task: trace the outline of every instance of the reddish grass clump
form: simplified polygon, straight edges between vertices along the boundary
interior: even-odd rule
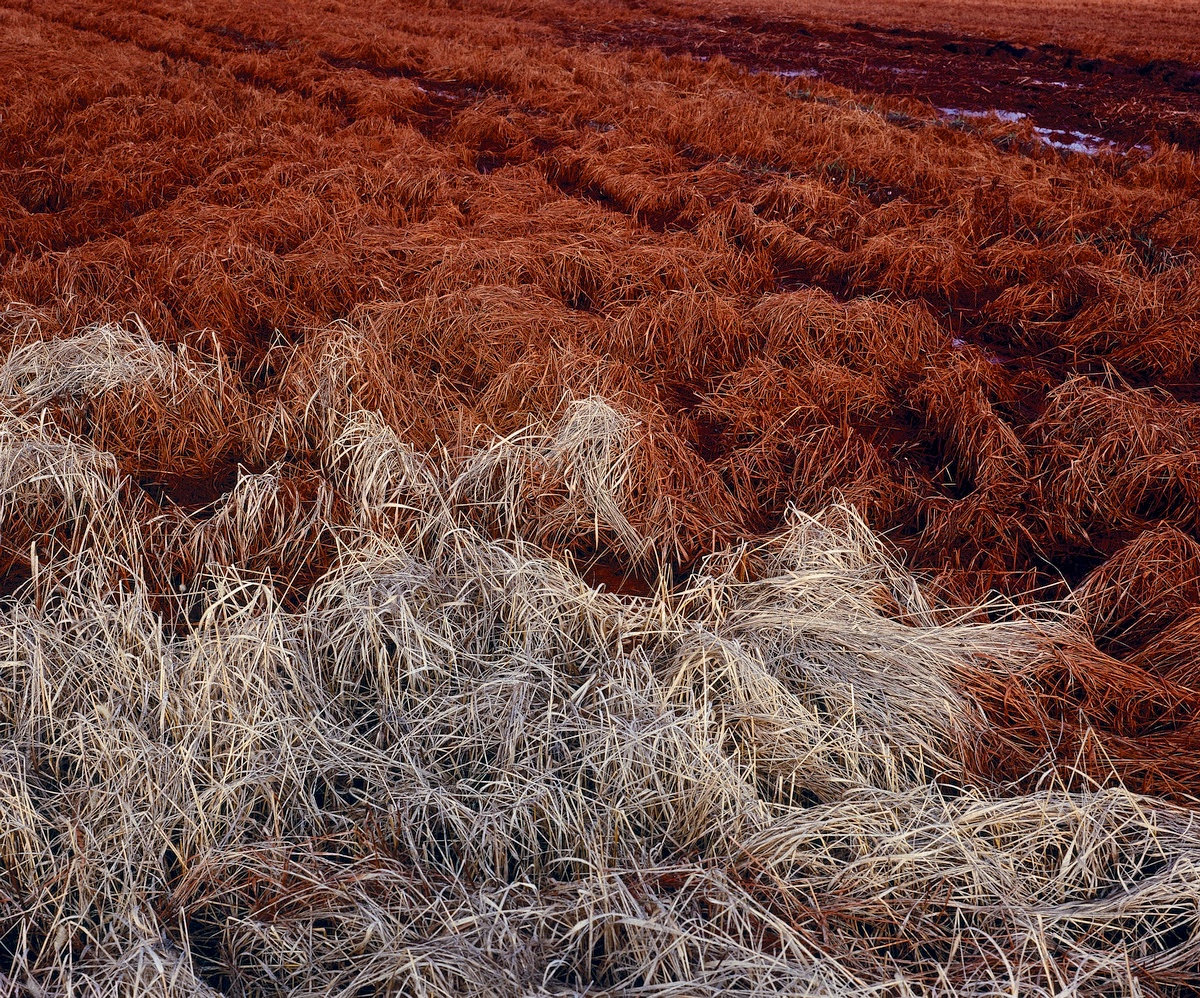
[[[338,501],[308,495],[332,412],[368,409],[417,449],[452,463],[490,437],[556,418],[571,401],[600,395],[629,420],[631,456],[620,477],[629,528],[561,521],[555,502],[531,509],[532,537],[622,587],[685,579],[713,549],[777,530],[789,510],[852,501],[950,604],[971,605],[995,589],[1016,599],[1075,596],[1099,649],[1088,667],[1053,667],[1018,724],[1042,731],[1050,697],[1123,659],[1133,689],[1162,680],[1169,701],[1196,676],[1187,641],[1195,629],[1200,358],[1195,271],[1200,183],[1195,156],[1163,142],[1119,155],[1064,155],[1037,139],[1029,124],[981,118],[944,123],[913,99],[856,94],[822,81],[760,73],[736,62],[590,44],[553,2],[523,10],[367,3],[328,12],[306,4],[70,4],[39,0],[1,12],[0,337],[8,353],[64,370],[73,336],[97,321],[144,339],[142,374],[36,399],[37,370],[9,364],[10,390],[64,429],[111,455],[154,499],[191,512],[212,507],[246,474],[277,474],[337,521]],[[319,567],[333,541],[319,531],[315,550],[195,551],[291,577],[299,600],[318,570],[289,571],[288,557]],[[3,547],[10,589],[28,572],[33,523]],[[1088,725],[1126,745],[1128,709],[1085,711]],[[633,16],[615,1],[577,14],[587,29]],[[184,357],[208,373],[198,381],[170,383]]]

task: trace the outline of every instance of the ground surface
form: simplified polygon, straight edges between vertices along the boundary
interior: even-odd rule
[[[572,20],[559,23],[566,37],[619,46],[642,45],[701,58],[723,55],[753,70],[820,78],[866,92],[913,97],[936,108],[1025,115],[1061,142],[1069,143],[1074,132],[1128,145],[1148,142],[1157,137],[1193,150],[1200,144],[1200,72],[1195,52],[1185,50],[1191,60],[1147,55],[1099,56],[1096,51],[1049,42],[1040,20],[1026,26],[1020,35],[1009,35],[1004,17],[988,17],[986,11],[972,10],[966,24],[956,25],[951,5],[920,17],[910,15],[897,24],[883,8],[843,9],[833,25],[799,5],[782,4],[693,17],[628,12],[603,24],[578,28]],[[1189,17],[1170,22],[1183,38],[1188,36]],[[1116,30],[1118,22],[1110,7],[1109,28]],[[1145,43],[1155,49],[1154,34]],[[1200,35],[1200,22],[1191,28]]]
[[[737,0],[733,2],[696,5],[689,9],[699,17],[710,15],[714,10],[804,20],[835,25],[846,25],[858,22],[889,28],[896,27],[994,39],[1035,46],[1046,43],[1077,50],[1084,56],[1118,56],[1142,62],[1176,58],[1194,64],[1200,57],[1200,11],[1187,0],[1074,0],[1038,2],[1011,2],[1007,0],[912,0],[903,4],[884,3],[877,0]]]
[[[1187,993],[1197,961],[1194,803],[1200,795],[1200,184],[1195,56],[1163,35],[1167,6],[1147,8],[1135,44],[1092,44],[1073,28],[1047,36],[1032,5],[985,31],[979,6],[853,24],[771,8],[612,4],[177,3],[0,3],[0,748],[0,986],[66,995],[75,986],[266,994],[817,993]]]

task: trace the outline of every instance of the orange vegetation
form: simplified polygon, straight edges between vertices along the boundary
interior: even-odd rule
[[[1099,731],[1102,755],[1132,782],[1177,794],[1199,791],[1196,674],[1200,396],[1200,293],[1195,276],[1200,186],[1195,156],[1167,145],[1093,158],[1061,155],[1022,124],[984,118],[941,122],[919,101],[858,95],[817,81],[751,73],[739,65],[572,41],[561,24],[631,17],[627,8],[436,4],[65,3],[37,0],[0,9],[0,288],[5,345],[69,336],[97,320],[137,325],[222,372],[219,398],[197,389],[176,409],[127,392],[58,415],[69,429],[109,451],[157,501],[193,511],[230,486],[237,470],[284,462],[287,502],[337,520],[337,497],[318,498],[313,398],[334,390],[430,453],[461,454],[487,431],[512,432],[578,398],[600,394],[640,427],[629,476],[633,526],[651,547],[630,546],[614,528],[566,529],[548,514],[538,536],[614,587],[644,591],[662,572],[679,579],[713,548],[776,530],[789,504],[813,511],[837,499],[855,504],[953,606],[997,590],[1019,598],[1075,595],[1098,645],[1069,651],[992,700],[999,746],[985,764],[1012,778],[1050,745],[1074,765],[1082,731]],[[302,589],[319,571],[333,541],[316,526],[304,542],[262,557]],[[8,590],[28,575],[32,525],[2,541]],[[984,9],[954,5],[956,23],[970,32]],[[1042,30],[1014,11],[1013,32]]]
[[[208,995],[1193,995],[1197,979],[1200,758],[1200,126],[1187,62],[1147,70],[930,32],[825,29],[675,4],[489,0],[234,2],[0,0],[0,870],[0,993]],[[1094,156],[1069,154],[1037,116],[971,114],[953,76],[975,55],[1061,129],[1100,129]],[[952,28],[1042,39],[1042,13],[955,5]],[[875,34],[912,59],[877,68],[908,86],[865,88]],[[1187,60],[1147,15],[1128,45]]]

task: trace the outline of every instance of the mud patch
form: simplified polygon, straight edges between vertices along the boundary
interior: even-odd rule
[[[655,48],[669,55],[686,55],[707,60],[720,55],[755,72],[772,73],[786,79],[817,77],[855,90],[917,99],[934,107],[983,114],[996,110],[1030,119],[1049,144],[1077,152],[1168,142],[1189,150],[1200,149],[1200,67],[1163,59],[1144,64],[1089,57],[1078,51],[1053,45],[1022,46],[999,40],[858,24],[845,28],[824,28],[807,22],[730,16],[708,22],[641,18],[631,11],[629,20],[599,26],[560,22],[554,25],[572,43],[628,48]]]

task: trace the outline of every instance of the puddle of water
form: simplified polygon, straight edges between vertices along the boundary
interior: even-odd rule
[[[1143,144],[1127,147],[1101,136],[1078,131],[1033,126],[1032,130],[1035,137],[1047,145],[1060,151],[1095,156],[1108,153],[1115,154],[1130,150],[1150,152],[1150,146]],[[994,109],[982,111],[945,107],[938,107],[938,111],[947,118],[978,120],[993,116],[1003,122],[1016,123],[1026,119],[1027,115],[1021,112]]]
[[[1033,133],[1046,144],[1063,151],[1094,155],[1114,149],[1115,145],[1102,137],[1076,131],[1070,131],[1033,126]]]
[[[807,78],[816,78],[820,76],[820,71],[813,69],[801,69],[797,70],[779,70],[771,71],[771,74],[784,79]]]
[[[1118,154],[1126,148],[1102,136],[1076,131],[1067,131],[1034,126],[1033,131],[1036,136],[1048,145],[1061,151],[1077,153],[1093,156],[1109,153]],[[1137,144],[1127,148],[1150,153],[1151,147],[1147,144]]]
[[[981,119],[993,116],[1003,122],[1014,123],[1026,119],[1026,114],[1019,112],[994,109],[982,111],[970,110],[948,107],[938,107],[937,110],[944,115],[951,118]]]

